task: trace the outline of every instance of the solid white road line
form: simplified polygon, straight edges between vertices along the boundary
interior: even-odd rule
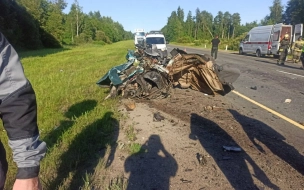
[[[242,94],[238,92],[233,90],[232,92],[237,95],[260,107],[275,115],[288,122],[294,125],[299,128],[304,130],[304,125],[301,124],[277,112],[257,102]]]
[[[292,73],[287,72],[283,71],[277,70],[275,71],[280,72],[282,73],[296,76],[300,77],[304,77],[303,75],[300,75]]]

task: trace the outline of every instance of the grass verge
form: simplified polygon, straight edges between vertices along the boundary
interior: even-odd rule
[[[133,41],[125,41],[109,45],[89,45],[60,49],[47,49],[36,51],[22,52],[20,55],[26,75],[31,82],[36,93],[38,108],[38,122],[41,138],[47,143],[48,151],[46,156],[41,163],[41,171],[40,175],[44,188],[52,190],[57,189],[78,189],[82,186],[89,190],[90,178],[98,167],[102,169],[102,163],[108,160],[106,153],[107,146],[113,146],[116,136],[114,135],[119,129],[118,113],[116,109],[117,99],[102,101],[107,94],[108,89],[101,89],[95,83],[113,66],[126,62],[125,57],[128,48],[133,50]],[[15,179],[16,167],[12,160],[12,154],[10,149],[7,144],[8,139],[4,130],[1,130],[0,137],[7,151],[7,158],[9,162],[9,169],[5,189],[11,189]]]

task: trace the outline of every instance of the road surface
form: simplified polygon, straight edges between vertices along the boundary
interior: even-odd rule
[[[253,116],[271,127],[286,138],[286,141],[290,142],[294,147],[298,149],[301,154],[304,154],[304,74],[304,70],[300,69],[301,65],[287,62],[284,67],[276,65],[276,59],[269,57],[259,58],[252,55],[239,55],[236,53],[224,51],[219,51],[216,63],[220,65],[227,64],[240,69],[241,75],[233,85],[236,92],[232,92],[225,96],[236,108],[240,109],[249,116]],[[172,45],[168,45],[169,53],[175,46],[181,49],[185,49],[189,53],[193,53],[210,54],[210,49],[185,47]],[[285,103],[288,99],[292,101],[289,103]]]

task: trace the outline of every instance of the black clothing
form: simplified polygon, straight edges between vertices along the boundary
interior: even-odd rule
[[[214,59],[217,59],[218,47],[218,46],[220,42],[221,41],[217,38],[213,38],[211,42],[212,42],[211,55]],[[215,54],[214,56],[212,55]]]
[[[211,52],[211,56],[215,59],[217,59],[218,47],[212,47]],[[212,55],[215,54],[214,56]]]
[[[220,42],[221,41],[217,38],[213,39],[212,39],[211,43],[212,41],[212,47],[218,47],[218,46]]]
[[[46,143],[39,140],[39,132],[37,122],[37,106],[35,93],[30,83],[25,76],[23,68],[17,53],[0,31],[0,110],[0,118],[2,122],[9,139],[8,144],[12,151],[13,159],[18,168],[17,172],[16,179],[28,179],[36,177],[39,175],[40,165],[40,161],[44,156],[46,152]],[[7,170],[7,166],[6,153],[2,143],[0,141],[0,189],[3,189]]]

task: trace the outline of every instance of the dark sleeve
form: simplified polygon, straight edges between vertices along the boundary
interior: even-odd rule
[[[13,153],[13,160],[17,163],[18,170],[16,178],[19,179],[26,179],[36,177],[38,176],[40,167],[40,160],[44,157],[46,150],[46,144],[39,140],[39,133],[37,123],[37,106],[35,93],[30,83],[26,78],[23,71],[23,68],[19,59],[18,55],[14,49],[0,32],[0,100],[0,115],[5,129],[9,138],[9,145]]]

